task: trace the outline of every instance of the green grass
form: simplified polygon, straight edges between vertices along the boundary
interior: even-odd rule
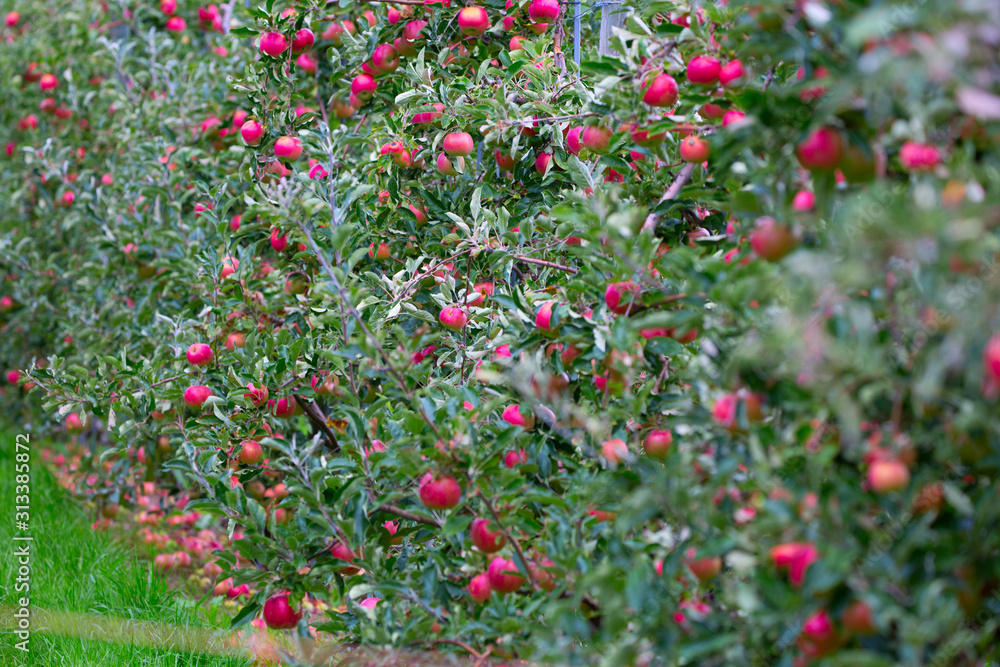
[[[138,559],[132,548],[90,528],[92,520],[41,464],[41,443],[32,438],[31,455],[33,465],[31,491],[30,533],[34,538],[31,549],[31,604],[45,610],[93,614],[137,621],[154,621],[176,626],[222,628],[227,625],[227,617],[215,606],[195,607],[195,603],[178,596],[163,577],[153,571],[150,562]],[[244,667],[249,661],[215,656],[203,656],[93,640],[64,637],[40,633],[32,634],[29,655],[13,648],[14,637],[5,633],[0,649],[0,665],[38,665],[68,667],[118,665],[158,667],[197,665],[205,667]],[[14,435],[0,428],[0,574],[0,605],[13,606],[23,594],[15,592],[16,562],[14,552]]]

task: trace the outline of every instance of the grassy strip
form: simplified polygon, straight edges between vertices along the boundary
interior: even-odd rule
[[[91,520],[40,463],[41,442],[32,441],[31,454],[33,465],[30,496],[31,572],[31,606],[46,610],[102,615],[126,621],[153,621],[179,627],[225,627],[228,620],[217,606],[194,607],[194,603],[178,597],[162,576],[154,572],[149,562],[139,560],[131,549],[90,528]],[[82,631],[79,637],[52,636],[41,633],[32,635],[30,657],[13,647],[15,636],[6,633],[0,648],[0,665],[28,664],[69,666],[122,664],[151,666],[202,665],[209,667],[244,667],[248,661],[216,656],[198,656],[186,652],[92,640]],[[14,434],[0,430],[0,561],[0,605],[12,608],[23,594],[15,591],[17,561],[14,555],[15,499]]]

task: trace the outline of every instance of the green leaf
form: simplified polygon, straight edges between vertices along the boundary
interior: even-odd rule
[[[453,513],[446,520],[442,528],[442,536],[446,538],[457,534],[465,530],[471,523],[474,517],[470,515]]]

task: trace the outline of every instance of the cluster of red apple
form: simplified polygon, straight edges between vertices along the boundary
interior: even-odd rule
[[[218,5],[212,4],[207,6],[198,7],[197,12],[198,21],[202,31],[224,33],[224,27]],[[187,21],[181,16],[176,15],[177,7],[177,0],[161,0],[159,6],[160,10],[167,19],[164,26],[168,32],[176,34],[183,33],[187,28]]]

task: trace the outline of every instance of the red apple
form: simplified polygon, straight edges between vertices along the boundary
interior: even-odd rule
[[[746,73],[742,62],[738,60],[733,60],[722,66],[719,73],[719,80],[722,85],[727,88],[734,88],[743,85],[746,81]]]
[[[464,157],[457,157],[454,164],[452,162],[445,153],[442,153],[437,156],[436,165],[438,171],[445,175],[452,176],[458,176],[461,172],[453,165],[455,164],[459,165],[459,169],[464,170],[465,166]]]
[[[574,155],[579,155],[583,147],[581,141],[581,134],[585,129],[582,127],[574,127],[569,129],[566,135],[566,145],[569,152]]]
[[[379,243],[377,250],[376,250],[374,242],[370,246],[368,256],[373,259],[382,260],[387,259],[390,255],[390,247],[385,243]]]
[[[186,28],[186,21],[181,17],[173,16],[165,23],[165,28],[168,32],[175,33],[183,32]]]
[[[605,293],[605,301],[608,309],[617,314],[622,315],[627,315],[631,312],[637,311],[642,305],[641,299],[636,296],[640,289],[638,285],[631,281],[624,281],[609,284]]]
[[[1000,382],[1000,334],[994,334],[988,341],[985,346],[982,356],[982,362],[984,374],[991,382]]]
[[[230,333],[227,337],[224,347],[229,351],[233,351],[235,347],[244,347],[246,342],[246,336],[242,333]]]
[[[838,643],[837,632],[829,615],[825,610],[821,610],[806,619],[802,627],[802,634],[799,641],[799,647],[806,656],[813,658],[818,658],[830,654],[836,647]]]
[[[555,22],[559,17],[561,8],[558,0],[531,0],[528,10],[529,18],[534,22]]]
[[[274,32],[265,32],[260,39],[259,47],[261,52],[267,55],[274,57],[280,56],[288,47],[288,42],[286,38],[282,33]]]
[[[407,23],[404,27],[402,33],[402,38],[405,42],[412,43],[422,36],[421,34],[423,29],[427,24],[427,22],[422,20],[415,20]]]
[[[751,246],[756,254],[763,259],[774,262],[780,260],[796,248],[799,241],[788,225],[782,224],[771,217],[765,216],[758,219],[754,230],[751,236]]]
[[[217,596],[226,596],[233,587],[234,582],[233,578],[228,578],[216,584],[213,590],[213,594]]]
[[[255,387],[253,383],[248,383],[247,388],[248,392],[244,394],[244,398],[248,399],[256,408],[267,402],[269,397],[269,391],[266,386]]]
[[[348,563],[353,563],[358,557],[349,546],[338,540],[331,546],[330,551],[331,555],[336,559],[344,561]],[[354,567],[341,568],[341,570],[344,574],[349,575],[357,574],[361,569]]]
[[[412,156],[409,150],[403,150],[392,154],[393,163],[402,168],[409,168],[412,164]]]
[[[263,607],[263,617],[266,624],[270,629],[287,629],[294,628],[298,623],[302,616],[301,611],[296,611],[291,605],[287,594],[283,593],[274,596],[267,600]]]
[[[489,18],[487,12],[484,8],[476,6],[470,6],[460,10],[457,16],[457,22],[460,29],[466,36],[480,36],[490,28]]]
[[[799,143],[796,149],[796,155],[802,166],[810,170],[831,170],[838,166],[843,153],[841,134],[835,129],[824,127],[813,131],[806,139]]]
[[[277,228],[273,228],[270,238],[270,243],[273,249],[277,252],[284,252],[289,246],[288,236],[284,235],[281,235],[279,230]]]
[[[632,140],[641,147],[652,147],[657,145],[663,141],[666,136],[666,132],[656,133],[651,136],[647,130],[634,130],[631,134]]]
[[[800,190],[794,197],[792,203],[793,210],[801,212],[805,212],[813,210],[816,205],[816,198],[813,192],[806,190]]]
[[[586,126],[580,135],[580,145],[597,154],[606,154],[610,148],[610,144],[613,133],[610,128],[597,126]]]
[[[275,156],[280,160],[288,162],[293,162],[297,160],[302,156],[303,148],[301,140],[296,137],[286,136],[282,136],[275,142],[274,151]]]
[[[296,65],[309,74],[315,74],[319,62],[313,58],[309,53],[302,53],[296,60]]]
[[[869,605],[861,600],[856,600],[849,605],[844,611],[841,616],[841,621],[844,627],[853,632],[864,635],[876,633],[876,629],[872,615],[872,611]]]
[[[512,171],[514,167],[515,163],[514,159],[508,154],[503,152],[499,149],[495,149],[494,157],[498,167],[503,171]]]
[[[523,463],[528,462],[528,457],[527,452],[523,449],[507,452],[504,457],[504,464],[507,469],[512,469]]]
[[[910,141],[906,141],[901,147],[899,153],[899,160],[902,167],[909,172],[919,172],[932,170],[940,163],[941,159],[939,150],[933,145],[917,143]]]
[[[869,486],[875,493],[880,494],[903,490],[910,484],[910,474],[908,468],[902,461],[891,459],[893,460],[877,460],[870,464],[867,477]]]
[[[302,28],[297,31],[294,36],[292,42],[292,48],[293,54],[301,54],[313,47],[315,40],[315,35],[309,28]]]
[[[672,433],[668,430],[655,430],[647,435],[643,442],[643,448],[646,454],[655,458],[666,458],[672,443]]]
[[[549,168],[552,157],[551,153],[543,152],[536,157],[534,165],[537,173],[544,176]]]
[[[443,475],[433,476],[428,472],[421,481],[418,492],[421,502],[429,509],[436,510],[451,509],[458,505],[462,495],[462,489],[454,477]]]
[[[373,52],[371,60],[372,65],[379,73],[386,74],[394,72],[400,65],[400,56],[396,49],[390,44],[379,44]]]
[[[465,132],[453,132],[445,135],[442,146],[446,154],[453,156],[467,156],[471,154],[475,147],[474,141],[469,133]]]
[[[790,582],[797,587],[802,585],[809,566],[819,559],[819,551],[813,544],[805,542],[790,542],[777,545],[770,550],[770,557],[778,569],[788,570]]]
[[[722,558],[719,556],[710,556],[702,558],[696,558],[696,550],[692,547],[687,550],[685,554],[686,563],[689,568],[700,581],[707,581],[718,575],[722,568]]]
[[[423,125],[431,124],[441,117],[445,108],[443,104],[434,102],[433,107],[436,111],[427,111],[414,114],[412,121],[414,124]]]
[[[414,215],[416,219],[416,223],[419,225],[423,224],[427,222],[427,215],[426,211],[418,208],[409,203],[408,208],[413,215]]]
[[[554,590],[556,583],[553,575],[548,568],[554,568],[557,564],[545,557],[539,565],[534,562],[528,562],[528,567],[538,585],[544,590],[549,591]]]
[[[727,127],[730,125],[736,124],[745,119],[745,113],[738,110],[730,110],[723,116],[722,123],[722,127]]]
[[[294,397],[289,396],[289,397],[279,399],[274,403],[273,413],[275,417],[285,419],[290,418],[295,415],[298,407]]]
[[[69,433],[78,433],[84,431],[84,424],[79,414],[75,413],[69,413],[65,420],[65,427]]]
[[[727,110],[721,106],[709,103],[706,103],[700,108],[699,113],[702,117],[712,120],[716,120],[724,118]]]
[[[553,311],[557,304],[551,301],[543,304],[536,315],[536,327],[541,330],[547,332],[553,332],[552,319]]]
[[[324,378],[321,376],[313,376],[311,383],[312,387],[316,394],[321,395],[329,395],[333,394],[339,384],[339,380],[337,376],[332,374]]]
[[[187,388],[184,392],[183,397],[184,403],[191,408],[200,408],[208,397],[212,396],[212,392],[209,387],[202,385],[196,385]]]
[[[627,458],[629,451],[627,444],[623,440],[615,438],[604,442],[601,449],[602,455],[605,459],[611,463],[616,464],[620,463]]]
[[[719,80],[721,68],[721,63],[715,58],[708,56],[699,56],[690,60],[687,67],[687,79],[693,83],[700,85],[715,85]]]
[[[342,36],[345,31],[343,24],[334,23],[330,23],[321,34],[322,39],[330,41],[337,46],[342,45]],[[353,34],[353,29],[349,33]]]
[[[524,581],[513,561],[505,559],[502,557],[495,557],[490,563],[487,573],[489,583],[492,589],[500,593],[505,593],[514,592],[523,585]]]
[[[472,578],[468,587],[470,597],[476,602],[481,604],[487,601],[490,597],[492,590],[488,576],[485,572]]]
[[[443,326],[452,330],[458,331],[464,328],[468,322],[468,316],[463,310],[457,307],[447,307],[442,309],[439,316],[439,320]]]
[[[494,295],[494,284],[489,282],[476,283],[473,288],[475,292],[479,293],[479,295],[475,300],[468,302],[468,305],[474,307],[482,307],[485,302],[485,297]]]
[[[355,108],[349,103],[339,99],[333,102],[332,106],[334,115],[338,118],[349,118],[353,116],[355,112]]]
[[[248,465],[258,464],[263,459],[263,451],[261,445],[257,442],[253,440],[246,440],[241,443],[241,448],[239,454],[239,459],[241,463]]]
[[[670,74],[663,73],[656,76],[644,93],[643,98],[643,102],[649,106],[658,107],[672,107],[678,102],[678,86],[674,78]]]
[[[490,530],[491,521],[484,518],[477,518],[472,521],[470,533],[472,542],[474,546],[485,553],[493,553],[500,550],[506,544],[506,539],[499,530],[493,531]]]
[[[366,102],[372,98],[377,87],[377,84],[372,76],[363,73],[356,76],[352,82],[351,87],[351,93],[362,103]]]
[[[746,420],[750,423],[760,422],[763,417],[762,406],[762,400],[760,396],[742,389],[736,392],[726,394],[719,398],[713,407],[713,418],[721,425],[732,431],[739,430],[739,406],[743,404]]]
[[[526,430],[532,430],[535,425],[535,419],[530,410],[522,409],[518,404],[511,404],[504,409],[502,415],[503,420],[514,426],[518,426]]]
[[[204,366],[212,362],[214,356],[211,347],[206,344],[192,344],[187,350],[186,355],[188,362],[196,366]]]
[[[694,163],[701,163],[707,161],[710,155],[710,147],[709,142],[695,135],[691,135],[681,141],[680,150],[681,157],[685,162]]]

